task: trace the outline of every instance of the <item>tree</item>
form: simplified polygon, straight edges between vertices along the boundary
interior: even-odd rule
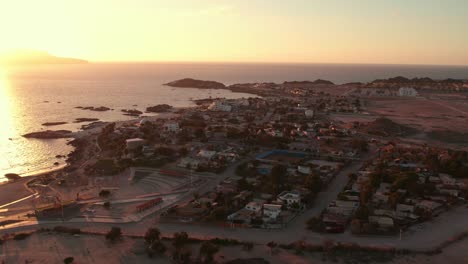
[[[102,190],[99,192],[99,196],[102,197],[108,197],[110,195],[110,191],[108,190]]]
[[[177,259],[179,256],[179,254],[182,248],[188,243],[189,239],[188,235],[186,232],[182,231],[183,232],[178,232],[174,233],[173,238],[172,244],[173,244],[175,250],[174,255]]]
[[[219,251],[219,247],[212,243],[207,241],[208,242],[205,242],[201,245],[199,253],[201,258],[202,258],[204,263],[212,263],[213,261],[213,256]]]
[[[267,243],[267,247],[271,248],[270,249],[270,253],[273,254],[273,250],[277,245],[277,243],[273,241],[271,241]]]
[[[148,246],[147,251],[149,257],[152,257],[155,253],[160,255],[164,254],[167,249],[165,245],[160,240],[156,240]]]
[[[368,221],[369,214],[369,210],[365,205],[361,204],[356,211],[355,215],[357,219],[358,219],[365,222],[366,221]]]
[[[351,222],[351,230],[352,234],[360,234],[361,232],[361,221],[358,219],[353,219]]]
[[[272,185],[272,190],[271,190],[273,194],[278,195],[285,187],[286,180],[287,174],[287,170],[285,166],[278,164],[273,167],[269,176],[271,185]]]
[[[149,245],[151,245],[155,242],[160,240],[160,230],[157,228],[149,228],[145,234],[144,238],[145,242]]]
[[[316,194],[320,191],[322,186],[322,182],[319,176],[317,175],[308,175],[305,179],[304,185],[311,193],[315,195]]]
[[[110,231],[106,234],[106,239],[112,242],[117,241],[115,240],[121,239],[122,235],[121,229],[118,227],[112,227]]]

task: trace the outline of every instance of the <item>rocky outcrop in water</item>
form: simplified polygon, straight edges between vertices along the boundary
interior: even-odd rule
[[[90,122],[100,121],[99,120],[98,118],[76,118],[74,122],[75,123]]]
[[[91,107],[87,107],[77,106],[79,107],[74,107],[78,109],[87,110],[101,112],[107,111],[111,110],[111,108],[103,106],[97,107],[89,106]]]
[[[170,111],[173,107],[167,104],[160,104],[158,105],[146,108],[146,112],[159,113],[166,112]]]
[[[54,126],[66,124],[69,122],[45,122],[47,123],[43,123],[42,126]]]
[[[123,114],[129,116],[133,116],[137,117],[144,113],[143,112],[136,109],[123,109],[121,111],[125,113]]]
[[[45,130],[47,131],[34,132],[22,135],[23,137],[28,138],[47,139],[69,138],[73,136],[71,134],[72,132],[68,130],[54,130],[56,131],[49,130]]]
[[[165,85],[173,87],[188,88],[210,89],[222,89],[227,87],[222,83],[214,81],[196,80],[197,79],[187,78],[186,78],[174,81],[164,84]]]

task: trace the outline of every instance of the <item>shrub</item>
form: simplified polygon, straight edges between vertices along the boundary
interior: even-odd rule
[[[74,262],[74,258],[72,257],[68,257],[63,260],[64,264],[72,264]]]
[[[102,190],[99,192],[99,196],[102,197],[108,197],[110,195],[110,191],[108,190]]]
[[[252,242],[245,242],[242,247],[244,249],[242,250],[248,251],[250,252],[253,248],[254,246]]]
[[[14,240],[23,240],[30,236],[30,234],[26,233],[19,233],[14,236]]]
[[[73,235],[82,233],[80,232],[82,231],[78,228],[70,228],[62,226],[57,226],[52,229],[56,232],[61,233],[67,233]]]
[[[118,227],[112,227],[110,231],[106,234],[106,239],[112,242],[116,241],[116,240],[121,238],[122,237],[122,233],[120,228]]]

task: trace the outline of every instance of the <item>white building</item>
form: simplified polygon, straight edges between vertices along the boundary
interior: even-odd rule
[[[308,166],[303,166],[299,165],[297,168],[297,171],[300,173],[308,175],[311,173],[311,168]]]
[[[418,95],[418,93],[414,88],[402,87],[403,88],[399,88],[398,93],[399,96],[405,96],[414,97]]]
[[[228,112],[232,111],[232,106],[227,104],[224,102],[219,101],[215,101],[207,108],[210,110],[215,111],[219,111]]]
[[[186,168],[190,167],[192,169],[196,169],[200,165],[200,161],[199,160],[188,157],[184,157],[186,158],[182,158],[178,164],[177,165],[177,166],[182,168]]]
[[[276,220],[280,214],[281,212],[281,205],[275,204],[264,204],[263,207],[263,220],[268,222],[269,221]]]
[[[288,207],[293,206],[291,205],[296,204],[300,205],[301,203],[301,196],[299,192],[293,191],[285,191],[281,193],[277,196],[278,200],[286,204],[287,206]]]
[[[457,185],[457,179],[456,179],[449,175],[444,173],[439,173],[439,177],[443,185],[448,185],[452,186]]]
[[[304,112],[306,117],[309,118],[313,118],[314,116],[314,111],[309,109],[308,110],[304,110],[306,111]]]
[[[163,126],[166,131],[171,132],[178,132],[180,128],[178,123],[176,122],[167,122],[169,123],[165,123],[164,126]]]
[[[145,140],[140,138],[135,138],[131,139],[127,139],[126,142],[126,146],[127,150],[131,151],[135,150],[140,147],[141,147],[145,144]]]
[[[198,156],[205,159],[210,160],[218,153],[216,151],[202,150],[200,150],[197,155]]]
[[[258,213],[262,210],[262,206],[263,204],[259,202],[249,202],[245,207],[245,209]]]

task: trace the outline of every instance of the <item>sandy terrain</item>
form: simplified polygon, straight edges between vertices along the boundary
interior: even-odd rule
[[[443,253],[431,256],[425,255],[420,255],[397,258],[391,263],[395,264],[417,264],[421,263],[442,264],[448,264],[446,263],[455,264],[464,264],[468,263],[468,240],[466,237],[465,239],[452,245],[445,249],[444,248]]]
[[[51,234],[44,233],[40,234],[34,234],[22,241],[9,240],[1,246],[0,257],[0,261],[4,261],[4,263],[63,263],[63,260],[68,257],[73,257],[76,263],[127,263],[131,264],[136,263],[171,263],[169,260],[161,258],[155,259],[149,259],[143,249],[143,239],[137,239],[125,238],[123,241],[112,244],[106,241],[103,236],[81,235],[77,237],[66,234]]]
[[[461,132],[468,132],[468,113],[466,104],[459,100],[430,100],[418,98],[407,99],[395,98],[378,98],[367,100],[367,111],[377,116],[386,116],[398,123],[410,125],[423,131],[440,130],[449,129]]]
[[[13,183],[10,183],[0,184],[0,193],[2,194],[0,197],[0,206],[4,205],[5,204],[28,196],[32,194],[29,190],[24,187],[24,184],[32,178],[25,178],[17,181]]]

